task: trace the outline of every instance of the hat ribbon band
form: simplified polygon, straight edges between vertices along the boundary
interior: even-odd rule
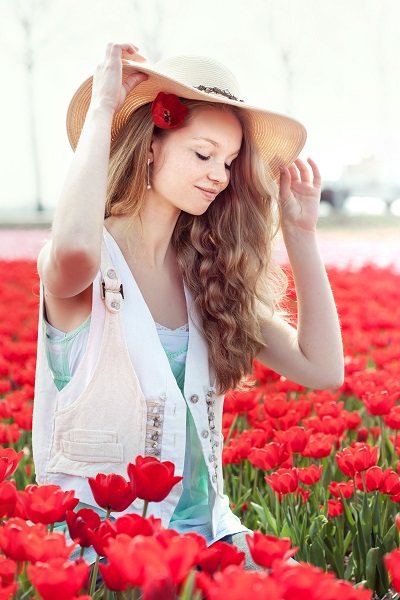
[[[233,100],[239,102],[244,102],[244,100],[239,99],[230,92],[229,89],[221,89],[217,87],[210,87],[208,86],[201,85],[197,86],[193,86],[200,91],[203,91],[209,94],[213,93],[216,94],[224,96],[231,100]]]

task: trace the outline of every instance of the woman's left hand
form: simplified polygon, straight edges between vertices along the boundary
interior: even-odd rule
[[[319,170],[315,162],[309,158],[307,160],[312,170],[312,176],[309,168],[301,159],[297,159],[289,168],[281,166],[280,187],[279,197],[282,209],[282,228],[293,226],[299,227],[305,230],[315,231],[318,218],[321,190],[321,178]]]

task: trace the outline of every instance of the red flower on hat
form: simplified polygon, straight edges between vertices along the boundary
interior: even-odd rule
[[[175,94],[166,94],[163,92],[159,92],[152,105],[152,109],[153,120],[156,126],[163,129],[168,129],[175,128],[181,125],[188,112],[188,108],[183,104]]]

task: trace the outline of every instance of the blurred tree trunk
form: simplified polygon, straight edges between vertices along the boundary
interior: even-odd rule
[[[134,12],[135,20],[140,30],[141,34],[148,57],[152,62],[157,62],[165,57],[166,48],[168,51],[168,45],[170,34],[174,29],[174,22],[179,21],[182,17],[182,13],[186,7],[187,3],[185,0],[127,0],[128,5],[131,6]],[[151,3],[152,10],[148,10]]]
[[[36,2],[33,0],[28,3],[24,3],[25,7],[25,11],[22,10],[21,3],[16,3],[15,6],[16,13],[24,33],[24,62],[26,78],[28,113],[29,133],[32,156],[32,161],[34,180],[34,188],[35,208],[39,212],[44,210],[42,199],[42,186],[38,144],[37,120],[35,106],[35,96],[34,73],[35,62],[33,48],[33,41],[32,37],[33,31],[36,6]]]

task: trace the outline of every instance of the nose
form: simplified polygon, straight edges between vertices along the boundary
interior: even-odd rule
[[[229,179],[229,174],[225,166],[225,163],[214,163],[212,167],[209,172],[208,177],[211,181],[216,182],[220,184],[224,184],[228,183]]]

